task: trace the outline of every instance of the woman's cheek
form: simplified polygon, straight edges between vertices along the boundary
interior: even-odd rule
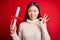
[[[28,16],[31,17],[31,13],[29,11]]]
[[[36,14],[33,16],[36,17]]]
[[[38,15],[38,13],[34,13],[36,14],[33,16],[37,17]]]

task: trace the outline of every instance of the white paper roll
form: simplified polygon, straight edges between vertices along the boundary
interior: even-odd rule
[[[17,7],[17,11],[16,12],[15,17],[18,17],[20,9],[20,7]],[[17,21],[15,18],[12,26],[14,30],[15,24],[16,26],[16,21]]]

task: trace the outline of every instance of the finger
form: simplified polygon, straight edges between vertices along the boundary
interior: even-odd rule
[[[14,33],[14,31],[9,31],[12,33]]]
[[[46,12],[43,17],[44,19],[46,15]]]
[[[9,29],[13,30],[16,29],[12,27]]]
[[[10,31],[10,33],[13,33],[13,31]]]
[[[10,31],[14,32],[15,31],[16,31],[15,27],[14,30],[12,27]]]
[[[38,18],[41,19],[42,19],[42,17]]]
[[[50,18],[49,18],[45,21],[47,22]]]
[[[11,26],[11,30],[15,30],[16,28],[16,26],[12,27],[14,26]]]
[[[48,16],[47,14],[45,18],[49,17]]]

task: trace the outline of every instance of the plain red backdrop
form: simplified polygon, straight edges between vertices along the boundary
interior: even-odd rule
[[[0,0],[0,40],[12,40],[10,36],[10,29],[9,25],[10,27],[11,16],[13,15],[14,17],[16,10],[16,9],[19,5],[21,8],[19,16],[20,17],[23,19],[20,21],[18,19],[17,26],[18,28],[19,26],[19,24],[24,21],[25,14],[26,8],[29,2],[35,2],[33,1],[37,2],[40,8],[40,12],[43,17],[44,13],[47,13],[48,14],[50,19],[47,23],[47,28],[49,33],[51,37],[51,40],[60,40],[60,20],[59,22],[60,18],[60,13],[59,15],[60,11],[60,1],[58,0]]]

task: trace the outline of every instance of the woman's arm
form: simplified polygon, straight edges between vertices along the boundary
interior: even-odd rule
[[[49,19],[47,14],[44,14],[43,18],[39,18],[41,19],[39,22],[41,26],[42,38],[42,40],[50,40],[50,36],[49,35],[46,27],[46,23]]]
[[[47,30],[46,25],[47,24],[43,24],[42,26],[41,24],[41,28],[42,34],[41,32],[42,36],[42,40],[50,40],[50,37]]]
[[[13,40],[22,40],[22,29],[20,24],[18,32],[18,36],[16,32],[12,34],[10,34]]]
[[[14,34],[10,34],[13,40],[19,40],[17,33],[12,33]]]
[[[23,35],[22,26],[22,22],[19,26],[18,35],[19,39],[22,40],[23,40]]]

